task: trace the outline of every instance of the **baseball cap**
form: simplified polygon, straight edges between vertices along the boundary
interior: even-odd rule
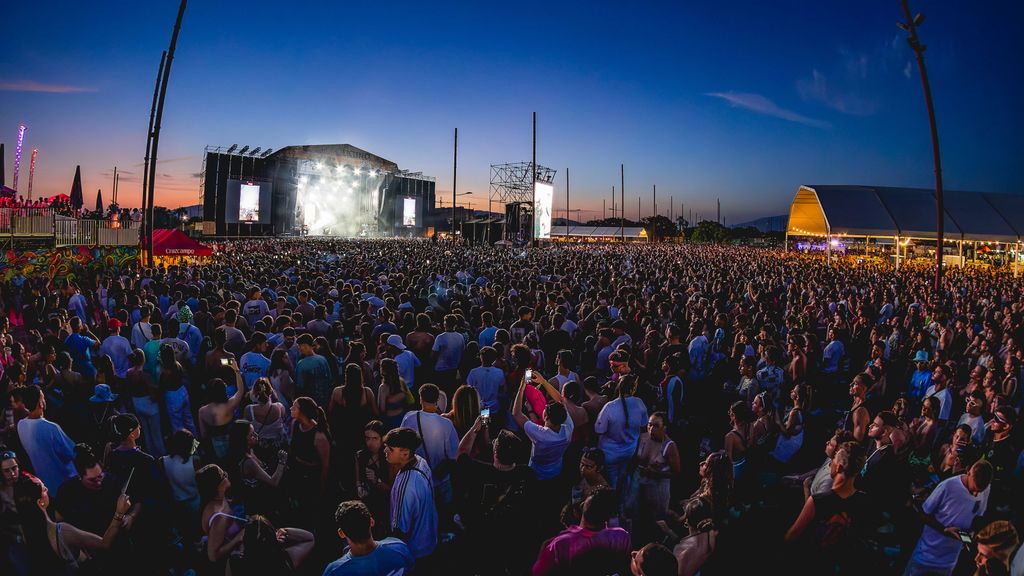
[[[122,325],[121,321],[116,318],[112,318],[108,320],[107,327],[110,332],[115,332],[119,331],[119,330]]]
[[[386,342],[388,346],[392,346],[400,350],[404,350],[407,348],[404,344],[401,336],[397,334],[393,334],[388,337]]]

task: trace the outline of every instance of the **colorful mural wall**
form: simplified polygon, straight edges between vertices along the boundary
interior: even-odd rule
[[[53,248],[39,251],[23,251],[7,250],[0,258],[0,277],[5,283],[20,274],[27,276],[43,274],[47,276],[50,282],[62,284],[68,281],[82,281],[97,270],[117,271],[131,266],[137,268],[140,251],[138,247],[100,247],[78,246],[76,247]]]

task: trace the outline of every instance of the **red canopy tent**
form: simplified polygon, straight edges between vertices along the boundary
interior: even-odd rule
[[[153,256],[160,256],[174,257],[183,256],[211,256],[212,248],[201,244],[189,237],[180,230],[176,229],[155,229],[153,233]]]

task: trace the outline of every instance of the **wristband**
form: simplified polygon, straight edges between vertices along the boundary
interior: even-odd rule
[[[122,514],[115,513],[113,516],[113,520],[119,522],[123,521],[126,515]]]

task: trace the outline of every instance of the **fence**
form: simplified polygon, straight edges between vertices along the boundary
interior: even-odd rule
[[[56,214],[51,208],[0,208],[0,237],[41,239],[53,238],[55,247],[76,246],[136,246],[139,242],[139,231],[141,223],[132,221],[117,221],[75,218]]]

